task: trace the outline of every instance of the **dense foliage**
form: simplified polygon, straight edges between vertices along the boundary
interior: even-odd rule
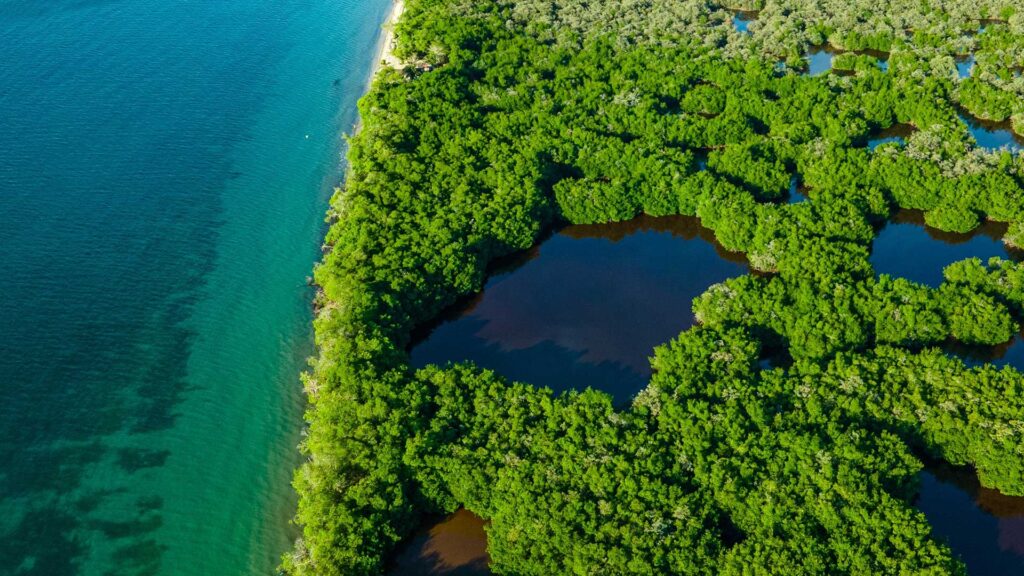
[[[1011,340],[1024,320],[1024,266],[1001,260],[956,262],[938,288],[875,274],[868,257],[877,229],[899,209],[920,210],[931,227],[968,232],[984,218],[1010,223],[1006,241],[1024,244],[1024,161],[1019,154],[978,148],[959,117],[963,110],[994,121],[1022,117],[1022,83],[1013,71],[1024,65],[1024,17],[1013,0],[871,2],[867,1],[752,0],[736,7],[762,10],[745,35],[731,29],[731,13],[712,1],[410,0],[398,32],[400,57],[433,65],[382,71],[360,106],[364,128],[351,140],[349,178],[333,200],[328,252],[318,270],[317,357],[304,381],[310,402],[304,464],[296,477],[304,535],[283,564],[293,574],[379,574],[389,553],[425,514],[465,507],[490,520],[488,544],[496,574],[764,574],[784,565],[791,574],[960,573],[963,569],[911,504],[921,454],[977,468],[981,482],[1009,494],[1024,494],[1024,376],[1010,368],[968,367],[937,348],[950,341],[989,346]],[[641,215],[695,214],[727,249],[744,252],[760,272],[713,286],[693,304],[701,325],[655,351],[651,385],[625,408],[594,390],[559,395],[464,364],[412,371],[407,352],[411,330],[482,286],[489,261],[533,245],[544,230],[559,224],[619,221]],[[888,51],[888,71],[866,52],[837,59],[846,74],[800,75],[806,48],[827,41],[839,49]],[[865,148],[867,138],[898,123],[916,128],[906,143]],[[954,57],[974,50],[977,65],[968,79],[957,78]],[[782,204],[795,173],[807,188],[810,201]],[[1001,18],[975,35],[979,18]],[[766,355],[780,360],[776,369],[762,367]]]

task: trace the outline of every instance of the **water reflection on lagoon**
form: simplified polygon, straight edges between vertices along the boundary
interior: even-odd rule
[[[493,274],[481,294],[467,304],[449,311],[443,320],[420,338],[410,351],[413,366],[470,360],[509,378],[560,391],[590,387],[611,393],[619,403],[624,403],[645,386],[650,374],[648,359],[655,346],[667,342],[693,325],[692,301],[711,285],[748,272],[744,257],[723,250],[694,217],[643,217],[627,222],[601,225],[569,226]]]

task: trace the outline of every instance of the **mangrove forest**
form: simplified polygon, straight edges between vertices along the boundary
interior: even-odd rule
[[[395,31],[395,55],[404,65],[383,67],[359,105],[362,127],[349,141],[349,174],[332,201],[324,258],[315,271],[317,356],[302,379],[309,402],[302,465],[295,475],[302,535],[281,566],[292,575],[374,575],[387,573],[401,547],[430,519],[464,509],[484,520],[490,572],[511,575],[965,574],[971,569],[915,506],[926,461],[969,470],[981,487],[1009,498],[1024,494],[1024,366],[986,361],[982,351],[1013,343],[1024,323],[1024,55],[1024,5],[1015,0],[409,0]],[[542,341],[553,347],[571,340],[578,354],[568,361],[511,353]],[[507,346],[475,353],[473,336],[486,324]],[[575,370],[570,362],[589,353],[603,370]],[[958,250],[932,249],[943,240]]]

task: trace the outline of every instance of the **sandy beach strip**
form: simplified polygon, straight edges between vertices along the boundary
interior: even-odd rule
[[[364,93],[369,91],[374,80],[384,65],[398,69],[404,68],[403,63],[393,55],[395,39],[394,29],[405,8],[404,0],[394,0],[390,13],[384,24],[375,60],[371,68]],[[362,126],[362,118],[358,116],[352,130],[352,135],[358,134]]]
[[[383,65],[398,69],[403,68],[403,63],[397,58],[393,54],[395,39],[395,34],[394,29],[405,8],[404,0],[395,0],[388,18],[383,27],[383,36],[376,61],[372,69],[371,80],[375,77]]]

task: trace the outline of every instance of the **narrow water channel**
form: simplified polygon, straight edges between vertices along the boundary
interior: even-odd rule
[[[906,143],[907,139],[915,132],[915,128],[908,124],[895,124],[892,126],[880,131],[867,141],[867,148],[872,151],[883,144],[896,143],[903,147]]]
[[[809,200],[807,193],[807,188],[803,185],[802,180],[799,174],[791,175],[786,201],[787,204],[797,204]]]
[[[697,219],[686,217],[643,217],[628,222],[566,227],[530,251],[503,263],[494,270],[482,293],[468,303],[452,310],[411,348],[411,362],[415,367],[468,360],[508,377],[561,391],[591,387],[611,393],[622,405],[646,385],[650,375],[648,359],[656,345],[664,343],[693,325],[692,300],[713,284],[748,272],[744,257],[722,249]],[[467,511],[462,510],[425,530],[399,551],[389,575],[410,575],[465,576],[488,574],[484,521]]]
[[[969,366],[977,366],[988,363],[998,367],[1009,366],[1024,373],[1024,334],[1019,334],[1009,342],[997,346],[987,347],[958,344],[947,344],[947,350],[962,360]]]
[[[943,232],[925,225],[922,211],[902,210],[878,234],[872,247],[871,262],[877,274],[888,274],[894,277],[901,277],[936,288],[943,281],[943,269],[951,263],[973,257],[986,261],[993,256],[1009,259],[1022,260],[1019,251],[1009,249],[1001,240],[1006,230],[1006,224],[987,221],[970,233],[962,234]]]
[[[973,471],[934,463],[921,476],[921,489],[915,503],[932,524],[935,537],[949,544],[955,555],[965,562],[970,576],[998,576],[1024,573],[1024,498],[1005,496],[994,490],[981,488]],[[942,268],[954,262],[973,257],[985,260],[993,256],[1021,260],[1020,253],[1007,248],[1000,240],[1006,229],[1004,224],[986,222],[970,234],[947,233],[926,227],[921,211],[903,210],[877,236],[873,246],[871,260],[877,272],[905,278],[934,287],[942,283]],[[992,348],[951,347],[950,351],[974,366],[989,362],[1024,370],[1024,344],[1020,335],[1009,344]]]
[[[956,67],[959,78],[964,79],[968,78],[971,76],[975,63],[975,58],[973,54],[965,56],[956,59]]]
[[[1004,148],[1013,152],[1024,151],[1024,137],[1015,133],[1009,120],[998,122],[984,120],[962,112],[959,117],[967,126],[969,131],[974,138],[979,147],[989,150],[999,150]]]

